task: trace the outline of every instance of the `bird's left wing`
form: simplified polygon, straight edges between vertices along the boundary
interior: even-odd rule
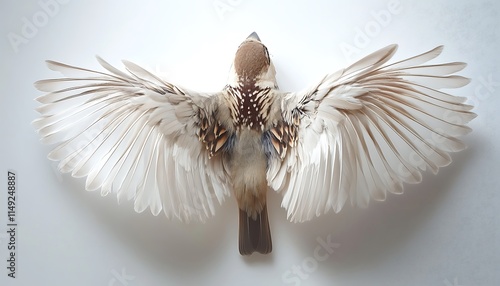
[[[99,63],[108,71],[102,72],[80,68],[48,60],[49,68],[63,73],[66,77],[39,81],[34,85],[40,90],[48,93],[36,99],[43,104],[36,109],[42,115],[32,123],[40,134],[44,143],[59,145],[48,155],[51,160],[60,161],[59,167],[62,172],[70,172],[75,177],[86,177],[86,190],[101,190],[101,194],[116,193],[119,199],[133,199],[136,212],[141,212],[149,207],[155,216],[163,209],[167,217],[176,217],[184,221],[204,219],[214,214],[214,202],[222,202],[229,193],[225,171],[220,156],[212,157],[224,146],[228,137],[224,129],[211,119],[216,110],[219,94],[202,94],[186,90],[171,84],[132,63],[124,61],[127,71],[120,71],[98,57]]]
[[[466,125],[476,115],[471,112],[472,106],[464,104],[465,98],[453,96],[437,90],[441,88],[456,88],[467,84],[470,80],[453,74],[465,67],[465,63],[425,64],[442,52],[441,46],[423,54],[392,64],[386,64],[396,51],[397,45],[391,45],[360,60],[349,67],[327,76],[314,87],[303,92],[284,94],[281,100],[282,122],[277,122],[268,134],[275,152],[269,163],[267,175],[270,187],[285,194],[281,205],[287,209],[289,219],[296,221],[308,220],[332,209],[338,213],[349,197],[353,205],[366,206],[370,199],[384,200],[387,192],[399,193],[403,191],[402,183],[417,183],[421,181],[421,171],[428,169],[435,173],[441,167],[451,163],[449,153],[464,149],[465,145],[456,138],[471,131]]]

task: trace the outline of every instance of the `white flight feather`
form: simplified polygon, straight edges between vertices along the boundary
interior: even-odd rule
[[[349,67],[327,76],[315,86],[304,91],[282,95],[282,115],[285,120],[292,121],[293,110],[299,110],[302,115],[297,146],[288,150],[287,155],[283,160],[277,158],[270,161],[267,175],[270,187],[283,193],[282,206],[287,209],[289,220],[296,222],[308,220],[332,209],[336,212],[341,210],[349,197],[353,205],[366,206],[370,199],[385,200],[387,192],[403,193],[403,183],[419,183],[422,178],[421,172],[428,168],[434,173],[452,161],[448,153],[462,150],[466,146],[456,137],[465,135],[472,130],[465,125],[475,117],[471,106],[463,103],[466,98],[453,96],[437,90],[443,88],[457,88],[466,85],[470,80],[453,74],[465,68],[465,63],[425,64],[439,55],[444,47],[439,47],[417,56],[391,64],[386,64],[395,53],[397,46],[391,45],[367,56]]]
[[[179,88],[163,80],[135,64],[123,61],[128,72],[120,71],[101,59],[97,59],[107,72],[89,70],[51,61],[47,61],[49,68],[62,73],[67,77],[39,81],[35,85],[38,89],[48,93],[36,99],[43,104],[36,109],[42,115],[32,123],[42,137],[42,142],[59,145],[48,155],[50,159],[60,161],[59,166],[62,172],[69,172],[76,177],[86,177],[86,190],[101,190],[101,194],[116,193],[119,201],[133,199],[135,211],[142,212],[149,207],[155,216],[163,210],[167,217],[175,217],[185,221],[205,219],[215,214],[214,202],[221,203],[229,193],[224,169],[220,157],[209,160],[205,148],[198,139],[195,121],[198,108],[211,108],[211,103],[218,95],[205,95]]]

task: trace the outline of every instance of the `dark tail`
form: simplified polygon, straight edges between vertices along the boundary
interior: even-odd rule
[[[239,250],[241,255],[249,255],[256,251],[263,254],[269,254],[272,250],[272,242],[268,218],[267,205],[264,205],[263,209],[260,214],[258,214],[255,220],[244,211],[240,209],[239,212]]]

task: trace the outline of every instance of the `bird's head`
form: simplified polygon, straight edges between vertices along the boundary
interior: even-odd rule
[[[268,87],[272,88],[276,87],[275,70],[270,58],[267,48],[260,40],[257,34],[253,32],[242,42],[237,51],[234,60],[232,71],[233,80],[239,83],[253,83],[261,87]]]

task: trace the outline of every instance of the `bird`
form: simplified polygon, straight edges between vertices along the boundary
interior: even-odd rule
[[[460,138],[472,130],[467,125],[476,115],[464,97],[456,96],[440,90],[460,88],[468,84],[470,79],[456,74],[467,66],[464,62],[428,63],[441,54],[443,45],[398,62],[392,60],[398,46],[393,44],[367,55],[346,68],[328,74],[312,85],[300,91],[283,91],[278,88],[275,68],[267,48],[254,31],[237,48],[225,87],[216,92],[200,92],[176,85],[132,62],[122,61],[126,70],[120,70],[97,56],[97,60],[104,70],[92,70],[48,60],[49,69],[62,73],[62,77],[36,81],[35,87],[46,94],[37,97],[39,117],[32,122],[44,144],[57,144],[48,155],[49,160],[58,161],[59,170],[76,178],[86,177],[85,189],[91,191],[100,190],[101,195],[116,194],[118,201],[134,200],[134,211],[142,212],[149,208],[154,216],[162,212],[169,218],[176,218],[182,221],[203,221],[215,215],[215,208],[232,195],[237,202],[239,222],[239,251],[241,255],[272,253],[272,241],[268,214],[267,193],[272,190],[283,195],[281,204],[291,222],[304,222],[331,211],[338,213],[349,201],[353,206],[366,207],[370,201],[384,201],[388,193],[401,194],[405,184],[421,183],[423,171],[429,170],[435,174],[452,161],[450,153],[464,150],[467,146]]]

